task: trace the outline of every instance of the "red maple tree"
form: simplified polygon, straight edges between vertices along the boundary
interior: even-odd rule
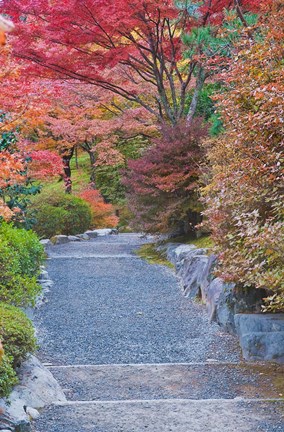
[[[15,56],[30,61],[29,72],[53,77],[79,81],[94,85],[110,91],[140,105],[156,117],[159,122],[168,121],[175,125],[186,113],[186,95],[189,88],[195,85],[197,94],[207,76],[203,66],[203,56],[202,41],[189,47],[190,56],[183,58],[183,47],[181,35],[195,28],[209,26],[220,26],[224,18],[224,8],[235,9],[243,24],[247,25],[244,12],[249,9],[257,9],[259,1],[253,0],[216,0],[192,1],[190,7],[185,0],[178,8],[173,0],[147,0],[83,0],[79,1],[65,0],[55,5],[47,0],[3,0],[1,9],[13,17],[18,26],[14,42]],[[193,98],[188,120],[192,119],[196,106],[196,98]]]

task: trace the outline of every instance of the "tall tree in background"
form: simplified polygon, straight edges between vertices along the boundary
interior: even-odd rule
[[[194,233],[196,223],[200,223],[200,214],[201,206],[198,200],[200,166],[204,153],[201,146],[201,141],[206,137],[207,129],[201,126],[201,119],[196,119],[189,128],[185,126],[173,128],[165,126],[162,137],[157,139],[154,146],[147,150],[141,158],[129,162],[129,168],[125,181],[131,210],[134,214],[133,227],[142,229],[147,232],[174,232],[180,234]]]

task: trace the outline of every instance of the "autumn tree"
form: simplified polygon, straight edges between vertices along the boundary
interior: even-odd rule
[[[181,234],[194,232],[195,226],[200,220],[200,204],[198,204],[198,196],[200,169],[200,162],[203,156],[201,148],[201,141],[206,135],[206,130],[201,123],[201,119],[196,119],[190,127],[172,128],[166,125],[163,133],[163,137],[156,140],[154,146],[147,150],[139,159],[129,162],[129,169],[126,175],[125,184],[127,189],[130,207],[135,216],[133,220],[136,229],[142,229],[147,232],[177,232]]]
[[[209,143],[209,160],[212,167],[212,178],[205,190],[205,195],[207,206],[206,215],[209,221],[220,260],[219,274],[226,280],[232,280],[244,285],[271,290],[274,294],[270,299],[272,308],[280,310],[284,308],[283,262],[284,226],[283,200],[284,160],[283,98],[284,94],[283,74],[284,24],[284,0],[276,0],[270,5],[264,2],[262,12],[263,16],[256,41],[247,41],[240,45],[238,52],[228,74],[224,77],[227,83],[227,89],[218,98],[226,132],[216,140]]]
[[[159,123],[168,122],[174,125],[187,115],[190,122],[194,114],[198,93],[208,75],[203,63],[206,56],[212,61],[212,57],[220,57],[219,53],[214,52],[213,45],[206,50],[208,39],[196,29],[206,29],[214,38],[223,21],[225,8],[234,9],[244,26],[248,26],[245,15],[246,11],[257,7],[257,0],[234,0],[175,1],[109,0],[103,1],[97,0],[65,1],[55,7],[52,1],[41,0],[3,0],[1,8],[12,16],[17,24],[17,32],[13,42],[15,56],[29,62],[28,71],[50,77],[76,80],[102,88],[141,106],[155,117]],[[193,96],[189,110],[186,109],[186,96],[189,89],[195,86],[196,91]],[[191,33],[191,38],[186,38],[187,55],[183,57],[184,46],[181,35]]]
[[[123,0],[116,1],[84,0],[77,2],[68,0],[55,7],[53,2],[40,0],[3,0],[1,7],[17,22],[17,31],[12,39],[15,57],[24,61],[26,72],[32,75],[38,75],[47,80],[63,79],[72,83],[80,82],[101,89],[125,100],[135,108],[142,107],[141,118],[147,113],[154,118],[159,127],[166,123],[171,125],[170,137],[162,136],[162,141],[170,142],[174,149],[179,147],[179,142],[183,140],[182,128],[186,122],[190,126],[196,112],[198,97],[205,80],[214,74],[227,54],[225,48],[228,42],[222,39],[223,22],[228,19],[225,9],[234,11],[240,25],[246,27],[249,38],[251,31],[247,15],[248,11],[257,9],[257,2],[253,0],[222,0],[186,1],[176,2],[172,0],[161,1]],[[96,147],[99,152],[98,159],[118,157],[114,130],[113,135],[102,139]],[[180,171],[186,167],[189,162],[184,159],[184,165]],[[196,150],[194,139],[192,152]],[[194,179],[192,189],[196,188]],[[179,139],[176,132],[181,132]],[[172,138],[176,136],[176,144]],[[155,177],[151,180],[155,183]]]

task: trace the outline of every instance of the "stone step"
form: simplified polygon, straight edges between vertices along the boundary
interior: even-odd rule
[[[69,401],[122,400],[175,399],[219,399],[250,398],[278,398],[283,396],[284,390],[284,366],[277,365],[218,363],[209,363],[173,364],[151,364],[113,365],[91,365],[50,367],[51,372],[59,382]]]
[[[151,401],[83,402],[71,402],[61,406],[54,406],[44,412],[40,418],[35,424],[36,432],[83,432],[216,432],[284,432],[284,422],[280,412],[284,405],[278,401],[273,402],[257,401],[209,400],[153,400]]]

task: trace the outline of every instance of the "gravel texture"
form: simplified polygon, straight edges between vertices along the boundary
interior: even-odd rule
[[[240,352],[235,338],[221,332],[217,325],[209,325],[207,316],[202,306],[190,302],[183,297],[177,278],[171,270],[161,266],[151,266],[132,253],[143,241],[136,235],[113,235],[84,242],[54,246],[50,251],[50,260],[47,268],[54,285],[48,296],[49,303],[45,307],[38,310],[35,317],[36,326],[39,330],[40,348],[40,359],[55,364],[161,363],[206,361],[209,357],[227,362],[239,360]]]
[[[284,423],[281,414],[282,402],[260,401],[238,401],[233,398],[278,398],[283,384],[283,371],[277,366],[244,365],[240,363],[240,350],[236,338],[221,331],[217,325],[208,323],[208,318],[203,306],[192,302],[184,297],[178,280],[172,270],[161,266],[151,266],[134,254],[134,250],[148,240],[132,234],[120,234],[84,241],[49,247],[48,273],[54,284],[47,295],[48,303],[36,311],[34,318],[41,347],[38,355],[43,362],[48,363],[66,392],[68,403],[48,408],[34,425],[37,432],[180,432],[284,432]]]
[[[118,400],[172,399],[227,399],[242,398],[249,399],[278,398],[284,383],[283,367],[279,366],[256,365],[236,364],[176,364],[136,365],[108,365],[76,367],[57,367],[51,368],[51,372],[63,387],[69,401]]]
[[[275,417],[277,414],[274,410],[276,406],[271,407],[258,401],[253,403],[242,403],[235,401],[202,401],[182,400],[168,401],[138,401],[110,403],[106,402],[90,403],[53,408],[48,411],[45,418],[38,421],[37,425],[40,432],[167,432],[283,432],[283,423],[278,423]]]

